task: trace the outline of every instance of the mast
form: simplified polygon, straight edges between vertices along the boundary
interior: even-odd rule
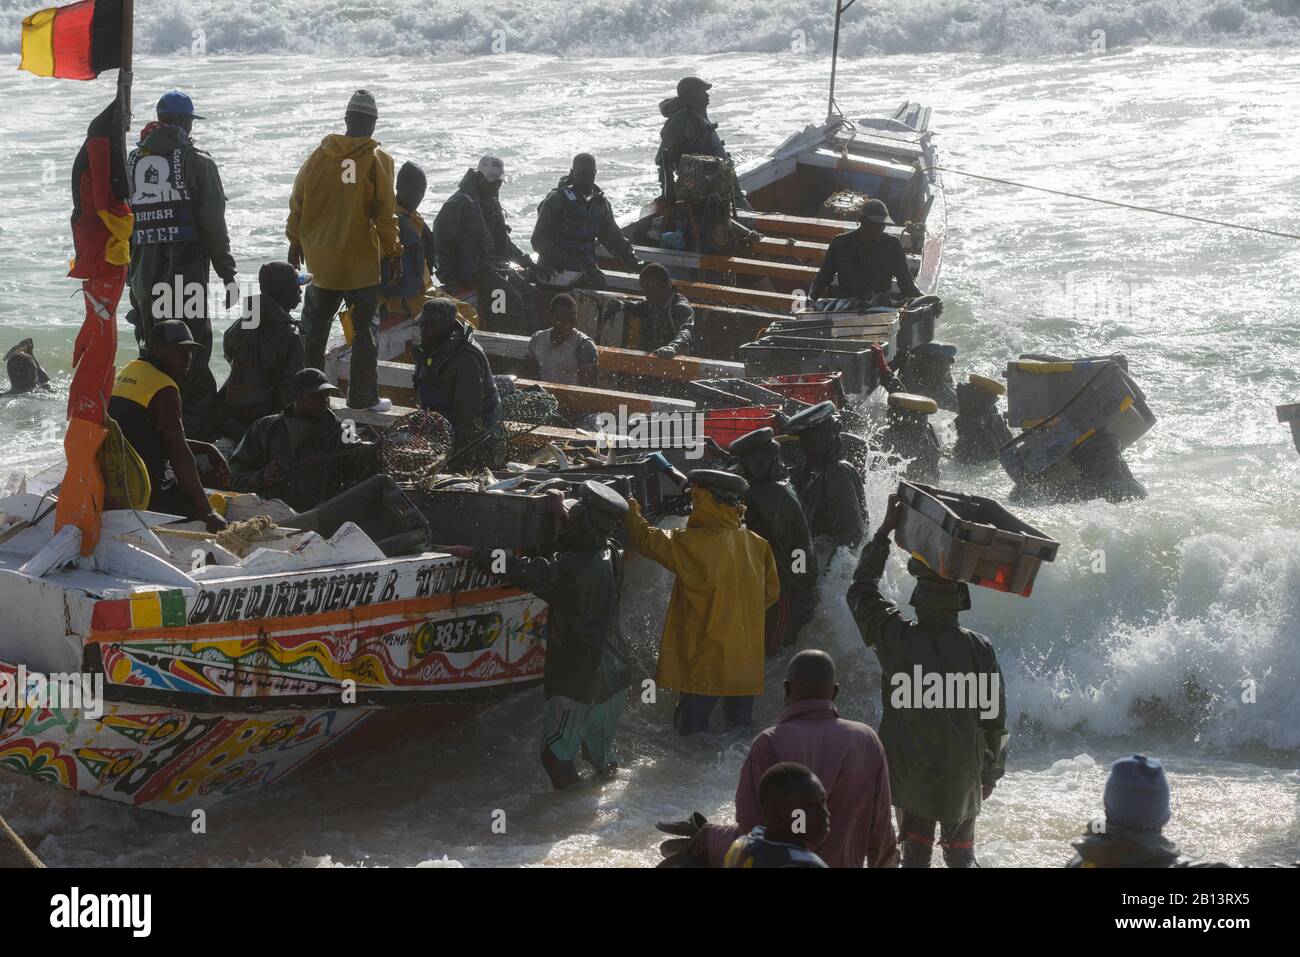
[[[117,101],[118,117],[125,148],[129,148],[129,134],[131,123],[131,95],[133,75],[133,0],[122,0],[121,64],[118,72]]]
[[[830,85],[827,118],[828,122],[840,114],[835,101],[835,86],[839,39],[840,35],[840,25],[842,16],[857,0],[850,0],[846,3],[836,0],[836,7]]]

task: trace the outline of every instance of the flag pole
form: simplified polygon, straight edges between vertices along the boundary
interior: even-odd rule
[[[122,0],[121,63],[118,74],[117,102],[124,148],[129,148],[129,133],[131,126],[131,94],[133,75],[133,0]]]

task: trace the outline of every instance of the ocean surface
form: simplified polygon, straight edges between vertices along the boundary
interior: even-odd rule
[[[1190,851],[1248,865],[1300,856],[1300,458],[1272,407],[1300,400],[1300,243],[991,184],[949,172],[941,338],[960,347],[957,371],[996,375],[1022,351],[1075,357],[1122,352],[1160,421],[1127,455],[1148,500],[1024,509],[1023,516],[1063,544],[1028,600],[977,589],[965,623],[992,637],[1007,679],[1012,734],[1008,773],[981,814],[977,839],[983,864],[1058,866],[1100,804],[1109,762],[1137,750],[1164,758],[1171,773],[1174,815],[1166,832]],[[519,240],[527,240],[536,204],[581,149],[599,156],[600,180],[621,216],[653,197],[659,102],[685,72],[715,82],[713,116],[742,169],[825,112],[829,33],[822,2],[515,3],[313,2],[295,4],[182,2],[137,29],[136,130],[162,90],[186,88],[205,117],[196,139],[220,163],[241,274],[284,254],[283,226],[294,172],[323,135],[339,130],[347,96],[364,85],[379,101],[378,137],[397,160],[417,161],[429,176],[428,217],[483,151],[503,156],[509,176],[501,195]],[[905,98],[930,104],[942,164],[961,170],[1281,231],[1300,233],[1294,139],[1300,117],[1300,3],[1167,2],[875,3],[847,15],[837,100],[849,117],[885,114]],[[212,810],[204,836],[177,821],[0,775],[0,810],[49,864],[490,865],[648,865],[659,858],[653,822],[697,811],[726,820],[749,733],[679,740],[671,730],[671,693],[625,713],[618,780],[554,795],[537,761],[542,698],[536,689],[373,752],[321,765],[271,791]],[[39,79],[5,68],[0,88],[0,349],[30,335],[46,368],[63,388],[82,311],[76,284],[67,278],[70,168],[86,124],[114,94],[111,73],[93,84]],[[804,643],[828,649],[841,665],[840,712],[875,724],[880,717],[879,664],[862,645],[842,601],[856,559],[842,552],[822,585],[822,608]],[[0,399],[0,477],[50,465],[60,458],[64,408],[58,398]],[[628,614],[642,674],[650,674],[666,589],[631,597]],[[1011,483],[999,467],[944,465],[944,485],[1004,497]],[[17,12],[0,10],[0,62],[16,66]],[[879,472],[866,487],[874,523],[897,476]],[[781,710],[778,662],[756,717],[769,724]],[[887,570],[886,591],[904,603],[911,587],[898,557]],[[506,833],[491,829],[496,810],[505,811]]]

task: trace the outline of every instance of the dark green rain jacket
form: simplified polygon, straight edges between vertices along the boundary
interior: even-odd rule
[[[317,417],[301,415],[291,405],[280,413],[263,417],[251,426],[228,461],[235,490],[253,492],[267,498],[278,498],[298,511],[309,510],[319,504],[326,495],[333,470],[327,462],[302,468],[292,467],[299,461],[342,451],[347,447],[343,440],[341,423],[331,411]],[[261,486],[258,473],[276,459],[288,465],[284,480],[273,486]]]
[[[788,481],[788,472],[780,457],[779,449],[767,449],[744,456],[742,471],[750,484],[743,497],[745,526],[766,540],[771,547],[783,590],[795,591],[816,586],[817,566],[813,552],[811,533],[798,496]],[[794,572],[796,551],[803,555],[802,572]]]
[[[1183,856],[1175,844],[1158,832],[1139,831],[1106,822],[1104,832],[1098,833],[1089,832],[1072,843],[1077,853],[1065,866],[1071,868],[1183,868],[1228,867],[1226,864],[1199,861]]]
[[[588,704],[597,704],[628,687],[631,681],[630,658],[619,620],[619,598],[622,580],[622,549],[607,537],[618,522],[592,518],[584,502],[570,509],[559,551],[548,557],[508,558],[503,577],[515,586],[535,594],[548,604],[544,693],[547,698],[560,696]],[[492,571],[493,549],[475,548],[471,561],[483,571]]]
[[[824,426],[814,430],[805,442],[815,445],[814,455],[809,455],[808,445],[804,443],[805,461],[797,483],[797,489],[813,540],[824,537],[831,540],[832,548],[840,546],[856,548],[864,537],[868,517],[862,480],[857,470],[841,457],[841,441],[839,433]]]
[[[880,733],[889,766],[892,801],[896,807],[927,819],[955,823],[977,815],[981,806],[981,785],[993,785],[1005,771],[1006,721],[1005,687],[991,642],[983,636],[958,626],[956,609],[923,603],[920,584],[913,598],[919,620],[903,619],[897,607],[880,593],[879,585],[891,545],[888,536],[875,536],[863,551],[846,599],[866,645],[874,649],[880,662],[883,711]],[[983,719],[977,704],[967,708],[921,707],[895,707],[893,700],[899,687],[893,678],[901,674],[914,686],[917,666],[923,674],[988,674],[997,676],[997,716]]]
[[[291,314],[269,296],[259,296],[249,302],[247,311],[258,319],[257,328],[247,328],[242,317],[231,324],[223,335],[223,354],[231,366],[231,373],[217,394],[225,422],[223,427],[229,437],[236,440],[240,439],[251,423],[292,403],[292,379],[305,365],[305,349],[301,335]]]

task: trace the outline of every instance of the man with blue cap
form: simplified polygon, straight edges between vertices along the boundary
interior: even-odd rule
[[[175,90],[165,93],[157,103],[157,122],[148,124],[126,162],[133,220],[129,274],[130,298],[140,320],[135,330],[143,351],[156,321],[181,320],[189,327],[195,343],[192,365],[179,382],[186,432],[192,439],[215,440],[220,431],[216,384],[209,366],[212,348],[211,318],[208,307],[209,271],[215,271],[226,288],[225,303],[228,308],[237,301],[236,270],[225,220],[226,199],[217,166],[210,155],[194,146],[191,133],[194,121],[200,119],[188,94]]]
[[[1160,761],[1139,753],[1114,762],[1104,792],[1105,819],[1091,824],[1085,836],[1071,843],[1078,853],[1066,866],[1072,868],[1153,868],[1226,867],[1226,864],[1196,861],[1182,855],[1176,845],[1161,833],[1171,816],[1170,791],[1165,771]]]

